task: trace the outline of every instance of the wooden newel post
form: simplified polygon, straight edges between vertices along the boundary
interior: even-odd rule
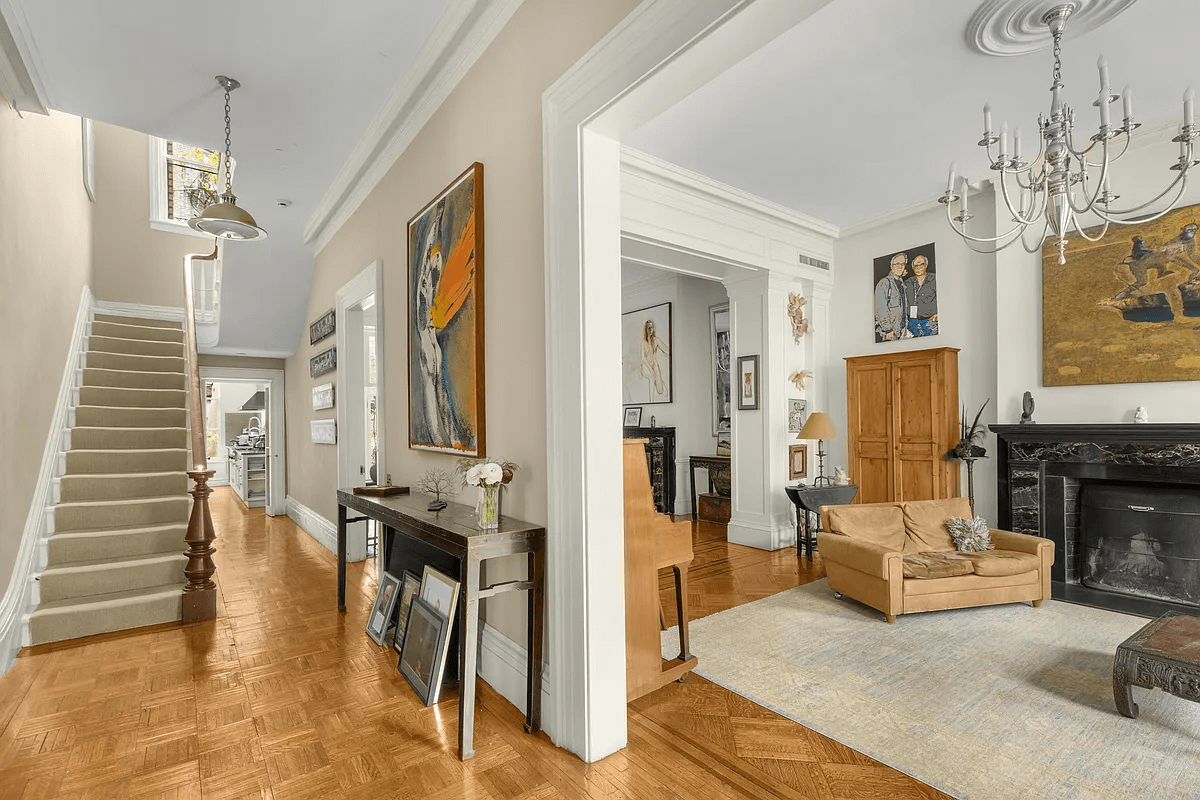
[[[196,483],[190,493],[194,499],[186,535],[188,563],[183,571],[188,581],[183,591],[182,620],[183,624],[216,619],[216,583],[212,580],[216,567],[212,557],[214,553],[215,532],[209,508],[208,498],[212,491],[207,482],[216,473],[212,470],[197,470],[186,473]]]
[[[192,469],[186,473],[196,484],[191,491],[193,502],[185,539],[187,560],[184,572],[187,582],[183,591],[181,620],[183,624],[216,619],[216,584],[213,578],[217,568],[213,560],[215,533],[208,502],[212,490],[207,481],[216,473],[207,466],[204,395],[199,372],[193,291],[192,260],[214,261],[219,258],[219,245],[215,243],[211,255],[187,255],[184,259],[185,331],[187,349]]]

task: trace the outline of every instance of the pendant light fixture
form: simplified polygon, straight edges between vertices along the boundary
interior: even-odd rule
[[[219,74],[215,79],[225,90],[225,152],[224,156],[225,174],[225,186],[218,202],[208,206],[200,215],[188,221],[188,225],[193,229],[225,239],[244,241],[263,239],[268,234],[256,222],[250,213],[236,205],[236,196],[232,193],[230,123],[230,93],[241,86],[237,80]]]

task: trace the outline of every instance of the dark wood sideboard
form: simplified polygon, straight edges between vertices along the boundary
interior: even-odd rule
[[[676,452],[676,432],[674,427],[624,427],[623,438],[643,438],[648,440],[646,445],[647,459],[655,506],[658,513],[673,514],[676,494],[676,472],[675,468]]]

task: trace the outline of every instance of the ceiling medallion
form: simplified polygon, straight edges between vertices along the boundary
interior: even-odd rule
[[[985,55],[1002,56],[1016,56],[1036,52],[1050,47],[1052,42],[1047,40],[1043,16],[1055,7],[1063,4],[1063,0],[984,0],[969,21],[966,32],[967,42],[973,49]],[[1133,5],[1136,0],[1071,0],[1071,31],[1073,36],[1078,36],[1102,26]]]

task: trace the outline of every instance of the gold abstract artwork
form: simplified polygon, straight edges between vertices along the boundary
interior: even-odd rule
[[[1043,385],[1054,386],[1200,380],[1200,247],[1196,241],[1200,223],[1200,206],[1194,205],[1172,211],[1156,221],[1130,226],[1112,226],[1103,238],[1095,243],[1072,237],[1067,250],[1067,264],[1059,265],[1054,246],[1043,247]]]

